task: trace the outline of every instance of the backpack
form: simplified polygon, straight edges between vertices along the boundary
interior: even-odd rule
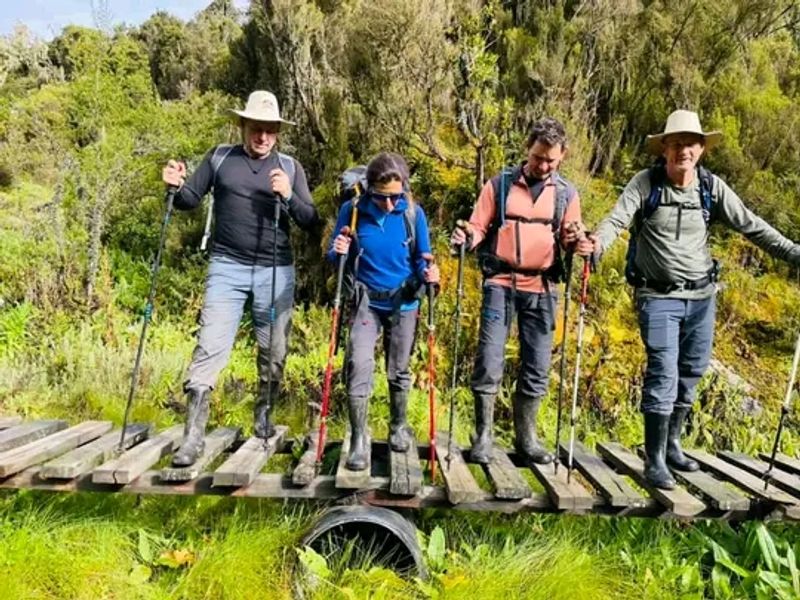
[[[630,237],[626,257],[625,276],[628,283],[635,287],[641,285],[641,278],[635,267],[635,261],[638,237],[647,221],[661,204],[661,199],[666,181],[665,159],[661,157],[649,168],[650,193],[633,216],[633,224],[630,229]],[[711,225],[713,202],[712,192],[713,186],[713,174],[707,169],[702,166],[697,166],[700,184],[700,210],[707,230]],[[678,216],[678,236],[680,232],[680,210],[693,210],[693,207],[684,207],[680,206]]]
[[[210,159],[210,164],[212,171],[211,195],[209,200],[203,237],[200,246],[201,251],[206,250],[211,228],[211,224],[213,215],[214,199],[213,193],[216,183],[217,174],[222,164],[235,146],[231,144],[222,144],[215,147]],[[281,169],[285,171],[289,177],[293,188],[295,181],[296,170],[294,161],[291,156],[278,152],[278,158]]]
[[[483,276],[487,279],[501,273],[520,273],[524,275],[546,275],[547,279],[557,282],[563,281],[565,274],[563,264],[559,237],[562,220],[569,204],[576,195],[576,188],[559,174],[555,172],[556,195],[553,216],[548,219],[507,217],[506,210],[507,199],[512,186],[522,175],[522,165],[504,168],[499,175],[491,179],[497,208],[494,218],[488,229],[486,238],[481,245],[479,252],[479,263]],[[517,268],[512,264],[498,257],[496,251],[498,230],[509,220],[527,223],[550,224],[554,238],[555,258],[552,266],[544,271]]]

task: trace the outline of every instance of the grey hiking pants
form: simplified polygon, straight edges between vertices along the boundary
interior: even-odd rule
[[[281,382],[293,307],[295,271],[293,266],[278,266],[276,270],[275,321],[273,325],[271,350],[269,342],[272,267],[256,265],[246,265],[224,256],[212,256],[206,280],[204,302],[200,318],[199,340],[193,354],[184,385],[186,389],[200,385],[215,386],[219,373],[228,362],[247,299],[252,298],[252,319],[258,347],[258,367],[260,380],[267,382],[270,369],[272,382]]]
[[[558,298],[556,293],[534,293],[517,291],[514,295],[511,289],[493,284],[484,284],[477,355],[471,381],[471,387],[474,392],[493,395],[497,394],[502,380],[505,360],[505,346],[513,317],[516,312],[520,337],[521,361],[516,390],[521,396],[529,398],[541,398],[547,391],[552,352],[553,328]]]
[[[359,298],[349,335],[347,368],[348,374],[348,396],[353,397],[369,397],[372,393],[375,362],[375,348],[378,337],[383,329],[383,344],[389,388],[392,392],[406,391],[410,388],[411,378],[409,367],[411,355],[415,340],[418,315],[418,310],[401,311],[395,314],[371,308],[365,292],[357,291]]]

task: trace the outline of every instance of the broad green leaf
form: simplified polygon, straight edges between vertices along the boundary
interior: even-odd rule
[[[323,579],[330,578],[331,572],[324,557],[318,553],[312,548],[307,546],[301,549],[297,549],[298,557],[303,565],[311,574]]]
[[[149,566],[142,564],[136,564],[129,574],[128,577],[129,582],[135,585],[140,585],[146,583],[150,578],[152,574],[152,570]]]
[[[443,566],[446,548],[444,532],[442,528],[438,526],[431,532],[427,550],[427,558],[432,569],[438,570]]]
[[[142,529],[138,529],[138,552],[141,559],[144,563],[152,563],[153,559],[153,554],[152,549],[147,532]]]
[[[756,527],[756,534],[762,555],[768,569],[776,573],[780,571],[780,558],[771,535],[763,523],[759,523]]]

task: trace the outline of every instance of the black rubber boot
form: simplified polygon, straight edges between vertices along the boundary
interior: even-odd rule
[[[493,421],[494,405],[496,395],[478,392],[473,391],[475,412],[476,432],[470,453],[470,457],[473,462],[484,464],[490,463],[494,443],[493,434]]]
[[[540,444],[536,431],[536,425],[538,412],[542,398],[534,398],[524,397],[517,393],[514,397],[514,408],[513,412],[515,431],[515,448],[524,460],[539,464],[547,464],[553,461],[554,457]]]
[[[699,470],[699,464],[695,461],[687,457],[683,452],[680,442],[682,434],[684,422],[691,411],[691,407],[676,407],[670,417],[666,451],[666,461],[669,466],[678,470],[691,472]]]
[[[396,452],[406,452],[409,448],[413,437],[413,433],[407,423],[407,412],[408,392],[404,390],[399,391],[390,391],[390,430],[389,441],[391,449]]]
[[[675,488],[676,483],[668,469],[665,461],[670,415],[666,415],[651,413],[644,413],[645,435],[645,451],[646,457],[644,474],[647,481],[656,487],[662,489],[670,490]]]
[[[205,385],[186,389],[188,397],[187,402],[187,418],[184,431],[184,439],[179,449],[173,457],[172,464],[177,467],[185,467],[194,464],[204,448],[204,440],[205,430],[209,416],[209,406],[210,388]]]
[[[349,414],[351,429],[350,447],[346,463],[346,468],[353,471],[361,471],[366,469],[368,464],[369,450],[367,435],[367,409],[368,399],[365,397],[349,397]]]
[[[275,431],[274,427],[270,420],[271,412],[279,392],[279,384],[276,382],[269,383],[262,381],[259,386],[258,396],[254,408],[254,436],[263,439],[267,439],[273,436]]]

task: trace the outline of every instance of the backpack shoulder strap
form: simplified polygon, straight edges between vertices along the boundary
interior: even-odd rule
[[[553,232],[557,234],[560,230],[561,224],[567,208],[570,203],[577,195],[577,189],[557,172],[555,177],[556,191],[556,196],[554,206],[554,214],[552,224]]]
[[[495,200],[497,208],[494,221],[494,227],[502,226],[505,222],[506,218],[506,205],[508,196],[512,185],[520,177],[520,168],[517,166],[513,167],[505,167],[498,176],[491,178]]]
[[[295,162],[293,157],[284,153],[278,152],[277,154],[279,163],[283,171],[287,173],[293,187],[295,182],[296,170]]]
[[[404,219],[408,243],[409,256],[413,259],[416,249],[417,227],[417,207],[415,202],[410,197],[407,201],[407,206],[404,212]]]
[[[704,167],[699,165],[698,170],[700,185],[701,205],[703,217],[707,228],[710,226],[713,214],[713,173]]]
[[[653,213],[657,209],[661,199],[665,183],[666,173],[662,159],[659,159],[649,170],[650,193],[646,199],[641,210],[641,222],[646,221]]]
[[[210,164],[212,171],[212,188],[215,187],[218,171],[222,164],[235,146],[231,144],[219,144],[214,150],[210,160]]]

